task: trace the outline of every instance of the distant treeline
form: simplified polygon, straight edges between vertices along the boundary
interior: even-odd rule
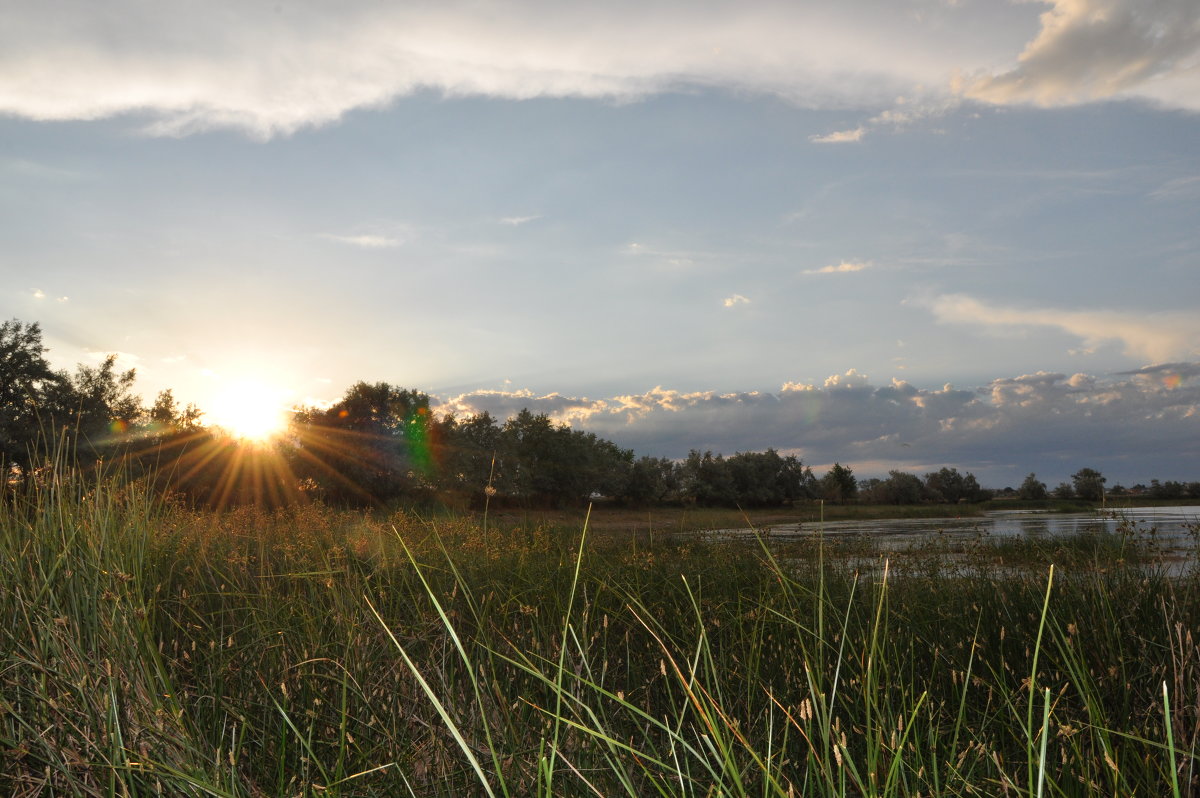
[[[383,383],[358,382],[329,408],[299,408],[285,434],[266,444],[245,444],[201,423],[203,412],[192,404],[181,408],[168,389],[147,409],[133,392],[134,371],[117,372],[113,356],[95,367],[79,366],[74,374],[52,370],[47,363],[39,326],[14,320],[0,324],[0,458],[10,485],[36,478],[54,466],[48,458],[69,456],[72,464],[87,466],[103,461],[195,503],[219,506],[252,502],[274,505],[313,499],[340,505],[375,505],[402,502],[439,503],[462,508],[481,505],[576,506],[599,497],[632,506],[687,503],[705,506],[767,507],[812,500],[890,504],[978,502],[990,497],[973,476],[948,467],[922,476],[894,470],[884,479],[857,480],[849,467],[836,464],[819,478],[796,457],[770,450],[729,455],[693,451],[682,461],[635,455],[632,450],[526,410],[503,422],[485,412],[462,418],[432,413],[429,395]],[[1103,476],[1084,468],[1071,484],[1054,490],[1086,498],[1103,489]],[[1047,490],[1032,473],[1019,492],[1025,498],[1045,497]],[[1165,483],[1185,495],[1200,486]]]

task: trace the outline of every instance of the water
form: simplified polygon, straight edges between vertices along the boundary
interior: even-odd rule
[[[1140,535],[1152,535],[1162,554],[1172,559],[1187,558],[1197,551],[1197,537],[1200,533],[1200,505],[1126,508],[1084,513],[1054,514],[1023,510],[991,511],[981,516],[911,519],[848,520],[779,525],[757,530],[771,540],[781,542],[806,538],[822,533],[826,536],[869,536],[882,549],[900,549],[932,539],[995,537],[1050,537],[1090,533],[1126,531]],[[718,536],[751,537],[755,531],[750,529],[729,529],[716,532]]]

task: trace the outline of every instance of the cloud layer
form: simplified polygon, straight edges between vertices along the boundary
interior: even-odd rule
[[[836,461],[853,464],[863,475],[880,474],[893,467],[921,472],[947,465],[971,470],[992,485],[1016,484],[1029,470],[1057,482],[1084,465],[1101,468],[1118,481],[1144,481],[1153,477],[1194,479],[1200,442],[1200,362],[1161,364],[1110,377],[1042,372],[995,380],[974,390],[922,389],[899,379],[880,386],[853,370],[829,378],[822,384],[787,383],[776,392],[683,392],[657,387],[644,393],[593,400],[522,392],[478,391],[454,397],[441,408],[462,414],[486,410],[503,419],[524,408],[602,435],[643,454],[681,457],[693,448],[727,453],[771,447],[800,455],[805,462],[820,467]]]
[[[197,4],[149,4],[127,0],[102,3],[66,0],[54,3],[9,3],[0,35],[0,112],[41,120],[93,119],[123,114],[148,114],[152,133],[175,134],[216,127],[237,127],[265,137],[335,120],[352,109],[382,107],[396,98],[422,90],[506,98],[583,97],[625,100],[665,91],[717,88],[777,95],[800,105],[825,108],[889,108],[899,96],[950,97],[955,74],[965,95],[990,102],[1074,103],[1116,96],[1143,96],[1171,106],[1200,109],[1196,59],[1200,8],[1191,0],[1058,0],[1038,21],[1035,8],[994,8],[929,0],[783,3],[614,2],[564,5],[543,0],[485,5],[456,0],[433,4],[324,3],[252,4],[223,0]],[[815,139],[829,142],[861,139],[861,126]]]

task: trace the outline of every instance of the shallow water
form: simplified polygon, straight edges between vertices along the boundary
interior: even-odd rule
[[[1085,513],[1058,514],[1024,510],[992,511],[981,516],[914,519],[850,520],[779,525],[757,529],[770,540],[782,542],[807,538],[819,534],[827,536],[868,536],[883,549],[900,549],[932,539],[995,537],[1051,537],[1093,532],[1113,532],[1124,531],[1141,536],[1153,536],[1161,553],[1168,558],[1191,557],[1197,552],[1197,537],[1200,533],[1200,506],[1166,506],[1126,508]],[[753,538],[755,530],[743,528],[715,531],[714,535]]]

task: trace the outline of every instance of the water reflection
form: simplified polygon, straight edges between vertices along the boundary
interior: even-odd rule
[[[1021,510],[988,512],[981,516],[955,518],[917,519],[847,520],[780,525],[758,530],[773,540],[784,541],[809,537],[819,533],[828,536],[869,536],[885,549],[932,539],[995,537],[1045,537],[1074,535],[1084,533],[1119,532],[1152,535],[1164,552],[1190,552],[1196,550],[1196,538],[1200,533],[1200,506],[1168,506],[1126,508],[1085,513],[1056,514]],[[753,536],[754,529],[728,529],[716,534],[732,536]]]

